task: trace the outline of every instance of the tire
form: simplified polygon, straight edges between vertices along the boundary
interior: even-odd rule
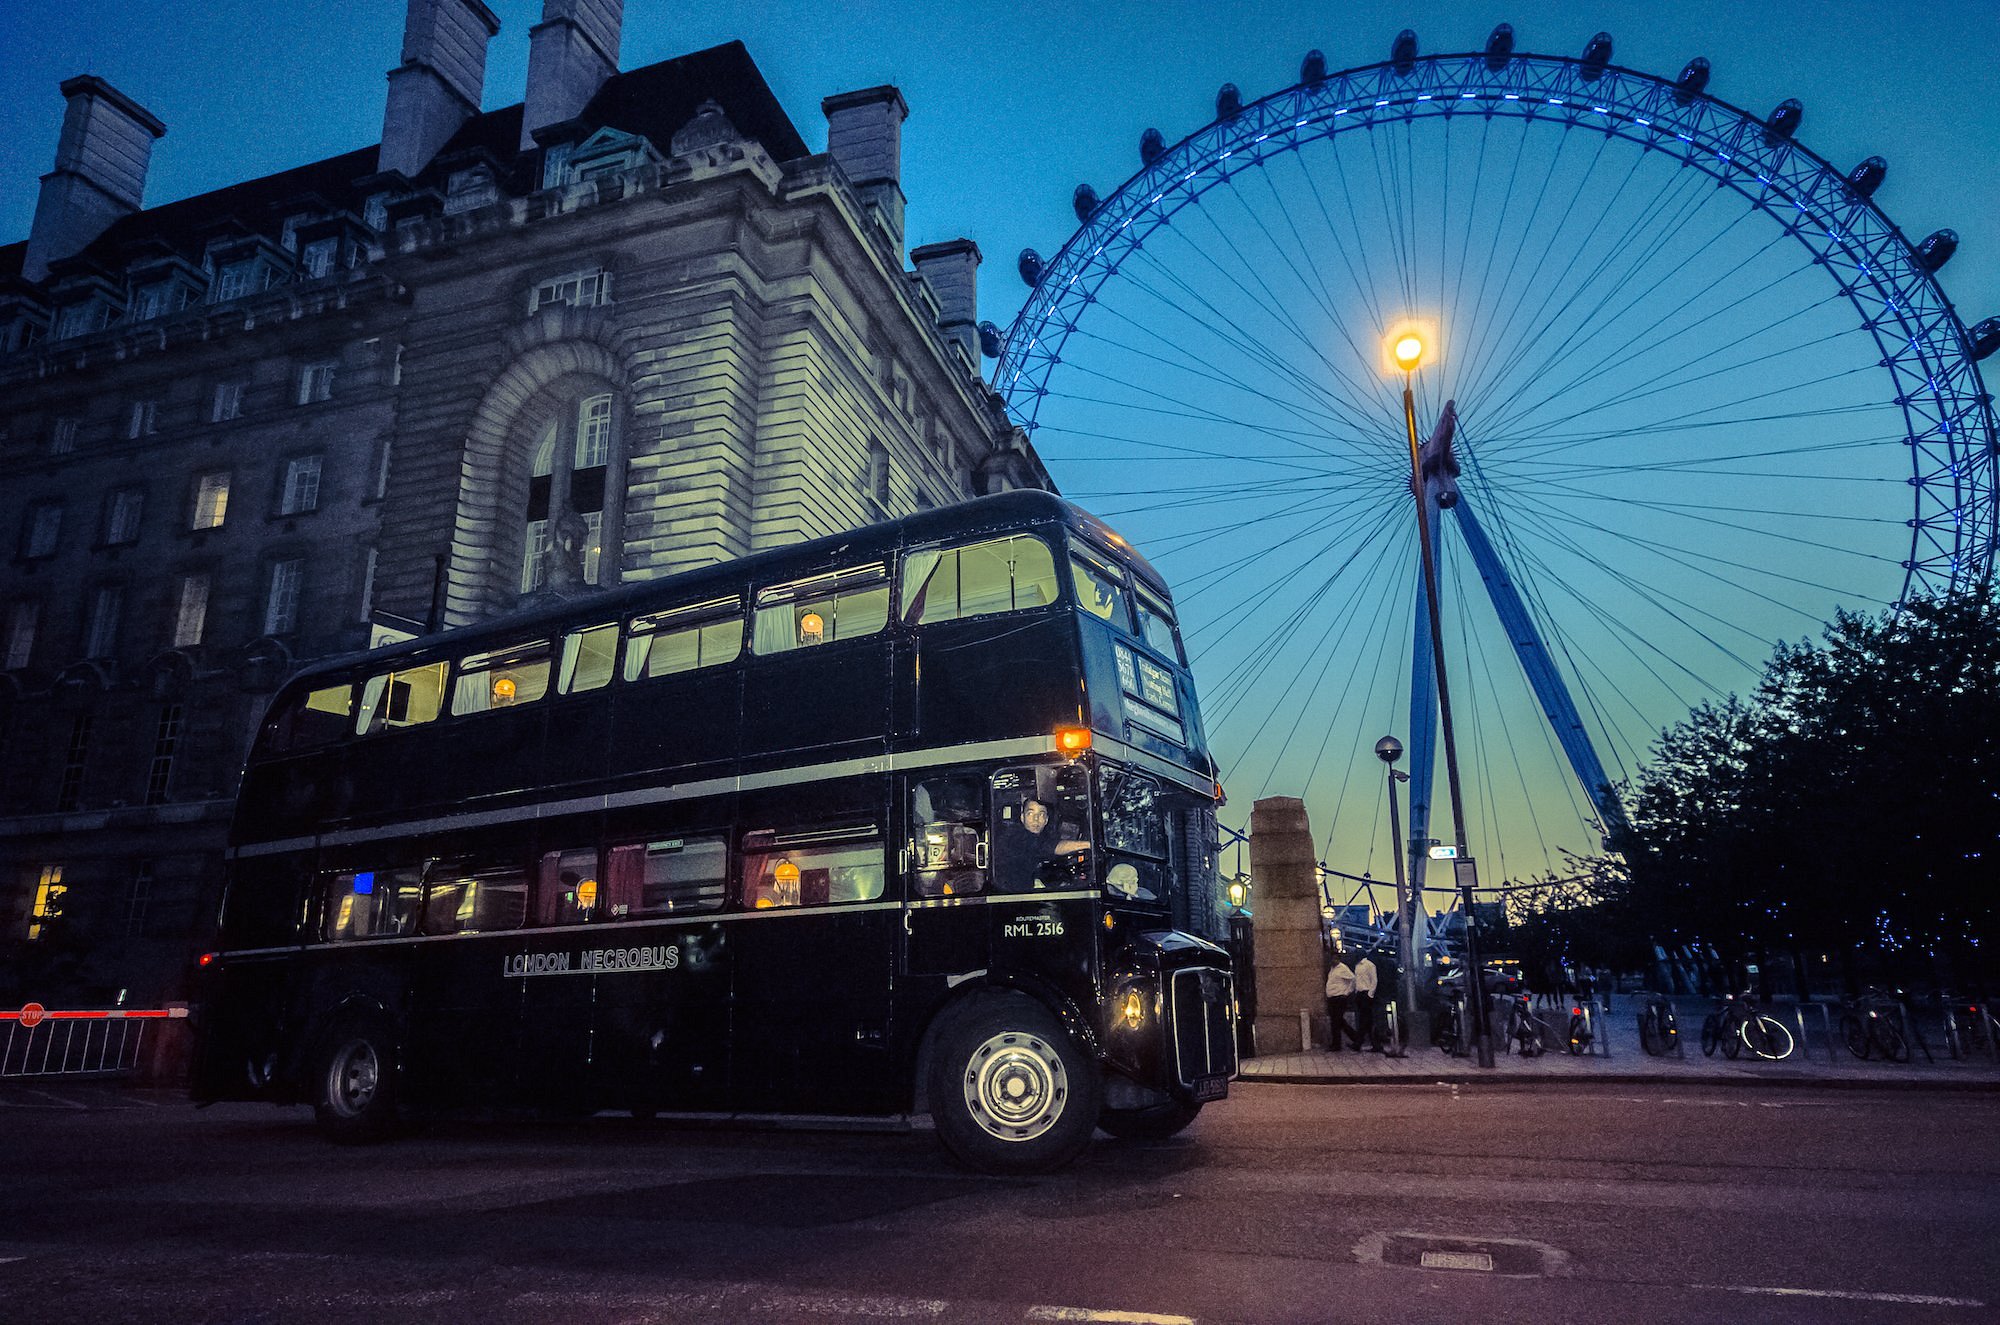
[[[999,1174],[1047,1172],[1070,1162],[1084,1149],[1100,1119],[1102,1087],[1099,1069],[1044,1008],[1022,996],[972,1005],[940,1028],[927,1075],[928,1100],[939,1140],[960,1163],[980,1171]]]
[[[1663,1054],[1665,1047],[1656,1016],[1650,1010],[1641,1015],[1638,1021],[1638,1029],[1639,1039],[1643,1050],[1649,1056],[1657,1057]]]
[[[1743,1035],[1745,1043],[1756,1056],[1767,1061],[1780,1061],[1790,1057],[1795,1047],[1793,1033],[1781,1022],[1768,1016],[1760,1016],[1752,1023],[1745,1025]]]
[[[1885,1061],[1903,1064],[1911,1060],[1911,1050],[1908,1039],[1894,1023],[1886,1018],[1877,1018],[1874,1030],[1874,1042],[1880,1048]]]
[[[1587,1021],[1582,1015],[1573,1015],[1568,1023],[1567,1049],[1572,1056],[1581,1056],[1589,1051],[1591,1040],[1591,1031]]]
[[[1746,1023],[1739,1022],[1731,1026],[1719,1027],[1719,1046],[1726,1059],[1733,1060],[1737,1059],[1747,1043],[1745,1032]]]
[[[1850,1054],[1859,1059],[1865,1060],[1870,1057],[1873,1048],[1869,1031],[1858,1016],[1852,1013],[1843,1015],[1841,1026],[1842,1039]]]
[[[1713,1057],[1721,1039],[1720,1015],[1712,1012],[1705,1018],[1701,1032],[1700,1041],[1702,1053],[1707,1057]]]
[[[315,1074],[313,1098],[316,1123],[328,1139],[340,1144],[365,1144],[384,1140],[395,1134],[399,1125],[398,1083],[399,1072],[393,1037],[381,1022],[371,1019],[342,1022],[329,1034]]]
[[[1166,1103],[1135,1109],[1102,1108],[1096,1126],[1111,1136],[1125,1140],[1154,1141],[1164,1140],[1178,1134],[1193,1122],[1201,1110],[1202,1105],[1173,1100]]]

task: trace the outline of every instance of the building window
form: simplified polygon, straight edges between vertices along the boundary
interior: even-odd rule
[[[241,418],[245,384],[241,381],[217,383],[212,399],[211,422],[222,422]]]
[[[129,319],[135,321],[145,321],[159,316],[167,310],[167,298],[169,287],[164,283],[157,283],[143,287],[137,291],[128,312]]]
[[[79,422],[76,418],[59,418],[54,422],[51,432],[49,446],[49,455],[66,455],[75,451],[78,433]]]
[[[520,589],[524,594],[540,588],[545,578],[544,557],[549,547],[548,522],[546,518],[532,519],[527,522],[524,541],[524,553]]]
[[[128,414],[126,436],[130,439],[137,439],[152,435],[156,431],[158,404],[156,400],[133,401]]]
[[[307,365],[301,370],[296,401],[301,405],[330,400],[337,365],[334,361],[322,361]]]
[[[130,937],[139,937],[145,932],[150,907],[151,893],[154,880],[154,866],[152,860],[141,860],[136,865],[127,896],[126,934]]]
[[[375,460],[375,478],[372,497],[377,500],[385,499],[388,490],[391,458],[391,447],[389,441],[385,440],[377,444]]]
[[[322,457],[314,455],[289,459],[285,465],[280,510],[281,516],[312,512],[317,509],[322,463]]]
[[[531,295],[530,314],[551,304],[564,304],[581,307],[595,306],[609,302],[610,273],[602,269],[569,273],[537,286]]]
[[[573,468],[578,470],[605,466],[608,461],[612,428],[613,396],[607,393],[587,397],[579,405],[577,415],[577,433],[574,453]]]
[[[89,334],[103,328],[106,310],[105,305],[95,300],[64,306],[58,317],[55,338],[59,340]]]
[[[565,142],[550,145],[545,149],[541,185],[544,189],[556,187],[567,182],[569,164],[576,144]]]
[[[129,545],[137,541],[139,535],[144,495],[143,489],[135,485],[114,490],[106,500],[101,540],[103,545],[110,547]]]
[[[4,665],[6,670],[16,670],[27,667],[31,659],[39,620],[39,602],[32,599],[19,599],[9,606],[6,625]]]
[[[171,640],[171,647],[181,648],[200,645],[204,631],[206,610],[210,589],[210,576],[206,573],[192,573],[181,576],[178,582],[175,601],[175,622]]]
[[[33,559],[45,558],[55,554],[59,542],[63,513],[63,503],[58,499],[44,499],[32,503],[25,514],[21,542],[21,553],[24,558]]]
[[[122,586],[100,585],[92,592],[86,619],[84,657],[90,659],[109,658],[115,651],[122,605]]]
[[[303,273],[307,279],[316,280],[326,277],[333,269],[339,240],[330,238],[317,241],[307,245],[302,256]]]
[[[26,937],[31,943],[42,938],[45,926],[61,918],[66,889],[63,883],[63,866],[49,863],[41,869],[29,918]]]
[[[171,703],[162,706],[156,729],[155,744],[149,765],[145,798],[145,805],[165,804],[176,749],[183,728],[183,705]]]
[[[368,228],[377,232],[384,230],[387,224],[388,198],[386,194],[378,194],[368,198],[364,206],[363,222]]]
[[[253,285],[257,263],[252,258],[223,264],[218,274],[212,298],[214,302],[224,302],[242,297],[254,292]]]
[[[92,715],[87,713],[75,715],[58,788],[57,809],[63,812],[75,810],[80,803],[83,780],[93,721]]]
[[[495,200],[497,192],[489,174],[483,167],[450,173],[447,182],[447,194],[443,208],[445,215],[453,215],[485,205]]]
[[[375,581],[378,559],[378,549],[371,547],[366,551],[363,567],[362,580],[359,602],[358,620],[365,622],[371,621]]]
[[[290,634],[296,627],[304,563],[303,559],[289,559],[272,563],[263,619],[263,633],[272,636]]]
[[[230,488],[230,475],[225,471],[202,474],[197,480],[191,522],[192,530],[202,530],[222,527],[225,520]]]
[[[879,440],[871,436],[868,442],[868,453],[867,490],[877,504],[886,511],[890,496],[890,469],[888,452]]]

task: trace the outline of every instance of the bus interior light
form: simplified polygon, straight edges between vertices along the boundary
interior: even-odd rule
[[[1056,728],[1055,737],[1056,748],[1062,753],[1072,755],[1083,753],[1091,748],[1092,736],[1089,728],[1064,726]]]

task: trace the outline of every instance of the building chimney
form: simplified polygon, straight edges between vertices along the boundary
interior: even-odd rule
[[[980,359],[977,327],[976,274],[982,259],[977,245],[969,239],[961,238],[923,246],[912,251],[909,256],[918,276],[930,290],[940,309],[938,326],[946,337],[962,348],[969,371],[977,372]]]
[[[58,88],[67,101],[53,170],[43,177],[23,263],[23,277],[31,282],[46,279],[50,263],[78,253],[115,221],[141,208],[152,143],[167,132],[160,120],[99,77],[84,74],[62,82]]]
[[[389,88],[377,168],[411,177],[421,171],[466,120],[479,111],[488,42],[500,29],[499,19],[479,0],[408,0],[401,66],[388,73]]]
[[[909,109],[898,89],[890,85],[839,94],[824,99],[821,106],[828,122],[828,151],[853,183],[864,201],[879,210],[896,251],[900,254],[903,242],[904,196],[900,186],[900,133]]]
[[[618,72],[623,0],[544,0],[542,21],[531,30],[526,94],[519,146],[524,152],[535,147],[534,131],[576,117],[604,82]]]

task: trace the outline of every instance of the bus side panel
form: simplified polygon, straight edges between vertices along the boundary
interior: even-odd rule
[[[797,751],[832,757],[882,748],[888,735],[891,634],[885,631],[855,641],[839,641],[745,661],[741,754],[746,758]]]
[[[204,972],[192,1093],[196,1102],[272,1098],[271,1075],[284,1060],[288,1037],[286,1011],[297,954],[295,950],[222,958],[216,971]]]
[[[733,761],[738,745],[742,695],[742,668],[736,665],[723,665],[656,678],[614,684],[615,718],[608,731],[608,765],[614,776],[625,776],[646,786],[672,779],[633,777],[649,771],[701,769]]]
[[[381,811],[396,812],[422,804],[452,803],[539,789],[550,780],[544,753],[544,732],[550,705],[540,702],[517,708],[495,710],[442,720],[432,739],[423,744],[420,758],[403,751],[401,765],[394,772],[380,771],[382,789],[395,788]],[[382,741],[385,747],[394,746],[397,732]]]
[[[906,749],[1016,736],[1050,735],[1057,726],[1085,720],[1074,615],[1066,610],[1032,616],[1019,614],[936,622],[919,627],[897,670],[897,709],[899,745]]]

